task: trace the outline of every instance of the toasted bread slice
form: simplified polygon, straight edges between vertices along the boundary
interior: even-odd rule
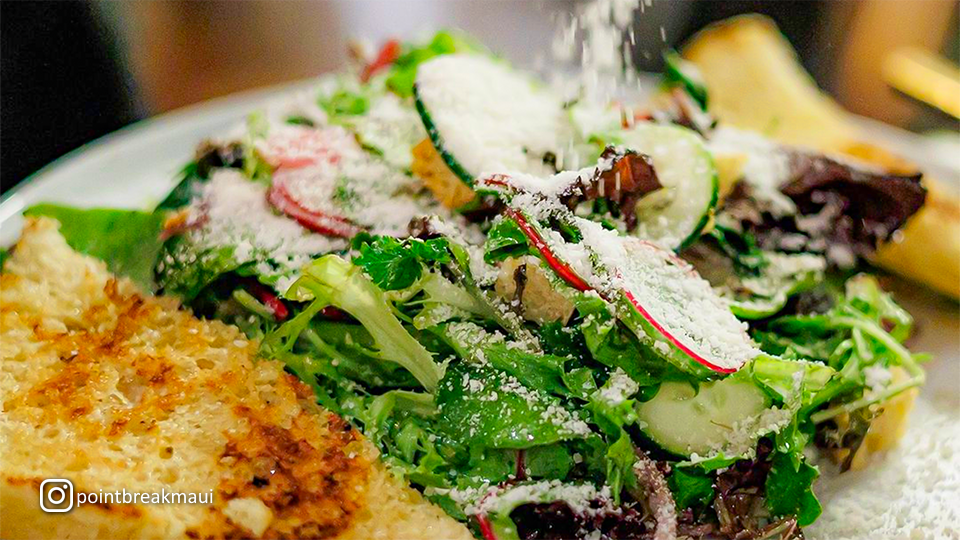
[[[2,326],[0,337],[0,385],[4,407],[0,419],[0,538],[303,538],[374,539],[471,538],[467,530],[382,468],[373,446],[339,417],[318,407],[309,388],[284,371],[280,363],[255,359],[257,347],[231,326],[196,319],[170,299],[143,296],[129,281],[112,277],[101,263],[73,252],[58,233],[56,221],[30,220],[0,279]],[[39,486],[47,478],[69,478],[77,494],[102,492],[195,493],[211,497],[205,504],[85,504],[67,513],[47,514],[39,507]]]

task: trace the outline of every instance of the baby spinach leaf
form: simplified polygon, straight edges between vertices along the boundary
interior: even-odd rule
[[[564,407],[558,399],[538,390],[525,386],[514,377],[488,366],[467,364],[460,362],[450,366],[439,384],[436,397],[443,423],[439,426],[451,439],[466,447],[522,449],[548,444],[581,436],[574,424],[580,419]]]
[[[693,507],[701,507],[710,503],[714,499],[713,478],[699,468],[693,467],[675,467],[667,480],[676,502],[677,508],[681,510]]]
[[[160,237],[164,219],[162,215],[134,210],[96,209],[80,209],[50,204],[39,204],[25,210],[24,216],[47,216],[60,221],[60,232],[71,247],[78,252],[103,260],[111,272],[128,277],[148,291],[154,290],[153,269],[161,249],[162,241]]]

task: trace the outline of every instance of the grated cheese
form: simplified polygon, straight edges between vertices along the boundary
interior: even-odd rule
[[[776,144],[758,134],[726,126],[722,126],[713,131],[708,142],[709,149],[716,154],[745,154],[747,159],[742,171],[744,181],[752,187],[752,194],[760,201],[768,203],[772,212],[778,217],[795,214],[797,210],[792,200],[780,191],[780,186],[790,180],[791,173],[789,156]]]
[[[514,171],[547,174],[553,172],[542,160],[547,152],[555,153],[570,139],[572,128],[567,121],[559,98],[544,88],[537,88],[534,81],[515,71],[505,64],[481,55],[454,54],[441,56],[423,64],[418,68],[417,83],[418,93],[443,141],[443,149],[451,154],[470,174],[477,175],[486,171]]]
[[[863,470],[839,474],[827,463],[820,463],[821,476],[815,488],[825,511],[817,522],[805,529],[806,536],[812,540],[934,540],[960,538],[960,420],[954,411],[948,414],[934,410],[930,404],[920,401],[913,413],[910,426],[901,445],[890,452],[883,460]]]
[[[267,276],[278,276],[291,269],[297,269],[311,261],[316,255],[344,249],[347,245],[345,240],[328,238],[308,231],[294,221],[275,213],[266,200],[266,186],[249,180],[238,171],[231,169],[216,169],[189,208],[190,215],[200,226],[187,232],[188,237],[200,247],[212,249],[227,246],[233,246],[233,256],[239,263],[256,262],[258,271]],[[267,263],[268,259],[276,262],[279,268]],[[277,287],[282,292],[289,283]]]

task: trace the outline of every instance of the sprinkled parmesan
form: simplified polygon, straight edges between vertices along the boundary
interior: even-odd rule
[[[410,220],[416,217],[444,211],[435,204],[409,195],[416,187],[412,178],[390,167],[382,161],[371,156],[358,145],[353,135],[339,126],[317,129],[298,126],[275,126],[265,140],[258,142],[258,149],[270,163],[279,168],[273,173],[273,182],[282,184],[291,198],[308,210],[331,216],[340,216],[367,228],[374,234],[405,235]]]
[[[725,126],[714,130],[707,145],[714,154],[745,154],[747,159],[742,171],[743,178],[753,189],[751,194],[759,200],[769,203],[771,211],[777,216],[796,214],[796,206],[790,198],[780,192],[780,186],[790,179],[790,157],[774,143],[757,134]]]
[[[617,513],[621,511],[613,506],[609,486],[604,486],[599,489],[591,484],[570,484],[555,480],[521,484],[505,489],[495,486],[483,485],[479,487],[456,488],[447,490],[434,488],[430,493],[445,494],[462,506],[466,515],[491,514],[507,514],[518,506],[528,503],[545,503],[559,501],[566,503],[575,513],[587,516]]]
[[[889,453],[882,462],[861,471],[852,471],[839,475],[827,464],[821,464],[822,476],[815,487],[824,510],[822,517],[803,532],[812,540],[855,540],[900,539],[932,540],[957,538],[960,521],[960,423],[954,411],[948,415],[935,410],[927,403],[920,401],[912,415],[910,426],[900,446]]]
[[[311,233],[292,220],[276,214],[266,201],[266,186],[249,180],[238,171],[230,169],[217,169],[203,187],[199,197],[192,202],[189,211],[192,219],[200,226],[187,232],[188,238],[202,248],[233,247],[233,257],[240,263],[256,262],[259,273],[268,276],[283,276],[307,263],[317,255],[346,248],[346,241]],[[277,288],[282,291],[290,284],[288,278]],[[268,264],[268,260],[277,264]]]
[[[534,81],[503,63],[482,55],[455,54],[438,57],[419,66],[417,77],[417,90],[443,143],[443,149],[451,154],[474,177],[486,171],[515,171],[547,175],[552,171],[542,160],[546,153],[556,153],[571,136],[572,128],[567,121],[559,98],[544,88],[537,88]]]
[[[619,366],[611,375],[610,378],[599,392],[599,397],[611,407],[615,407],[623,403],[639,391],[639,385],[628,376]]]

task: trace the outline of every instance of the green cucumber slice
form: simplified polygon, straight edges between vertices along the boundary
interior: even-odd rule
[[[771,405],[769,397],[755,384],[740,377],[729,377],[718,381],[701,383],[698,389],[686,382],[664,382],[653,399],[638,404],[636,410],[643,432],[655,442],[670,452],[688,457],[695,454],[702,457],[715,453],[729,447],[739,435],[737,431],[753,424],[751,420],[760,417]]]
[[[761,271],[759,276],[741,277],[736,292],[726,288],[721,289],[721,294],[730,300],[731,311],[739,318],[750,320],[770,317],[782,310],[791,296],[808,289],[821,282],[826,266],[825,260],[822,256],[810,254],[787,254],[770,252],[765,254],[768,264]]]
[[[677,126],[670,126],[647,123],[639,123],[630,129],[618,131],[608,136],[609,141],[650,156],[662,188],[640,199],[637,205],[638,225],[633,234],[675,250],[681,249],[695,242],[710,222],[718,199],[718,178],[713,159],[702,138],[691,130]]]
[[[414,91],[416,107],[433,144],[449,167],[462,181],[472,186],[475,178],[486,172],[518,172],[545,175],[555,172],[543,159],[550,154],[557,158],[572,137],[572,130],[559,99],[532,79],[491,57],[471,54],[455,54],[437,57],[419,66]]]

